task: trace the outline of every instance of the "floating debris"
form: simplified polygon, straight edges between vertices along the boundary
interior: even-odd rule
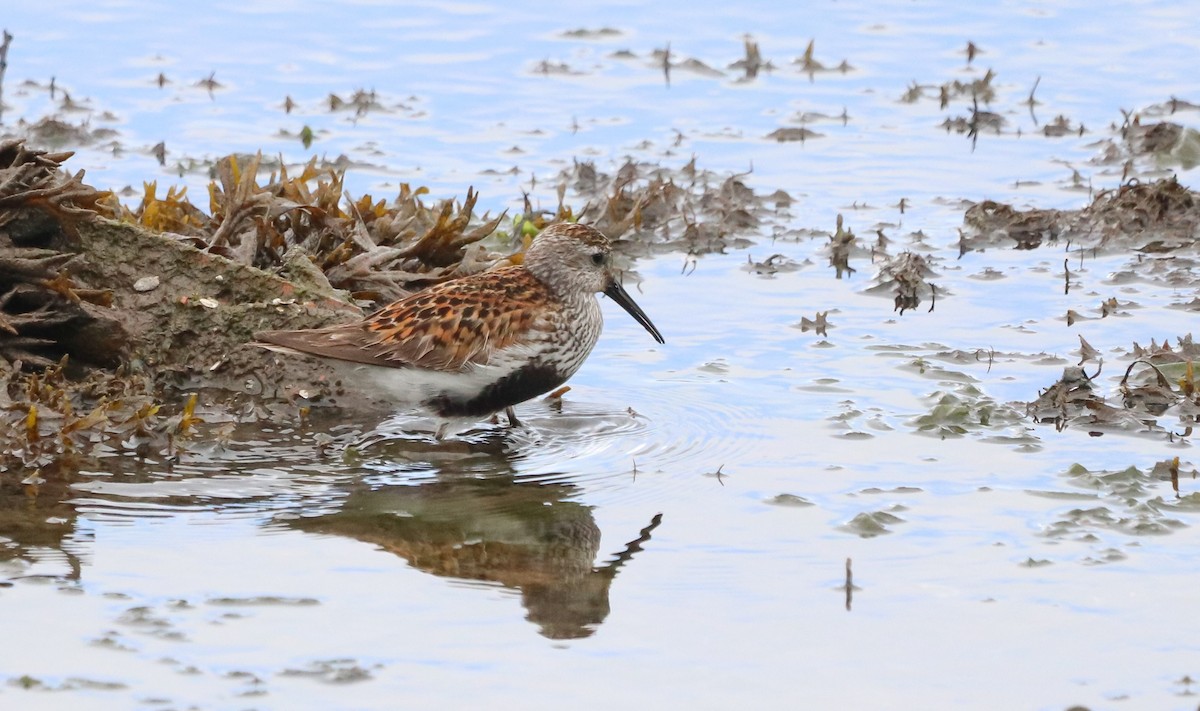
[[[877,285],[871,288],[871,292],[887,291],[893,293],[895,309],[902,316],[906,310],[916,309],[926,297],[931,301],[929,312],[933,311],[936,304],[937,288],[927,279],[935,275],[930,265],[932,257],[909,251],[905,251],[884,263],[880,268],[876,277]]]
[[[764,137],[781,142],[803,142],[810,139],[822,137],[824,134],[802,127],[789,127],[776,129]]]
[[[799,326],[802,332],[813,330],[818,336],[827,337],[827,330],[832,325],[828,323],[827,317],[829,312],[817,312],[813,320],[803,316]]]
[[[847,73],[854,68],[844,59],[837,65],[833,67],[828,67],[814,57],[815,39],[809,40],[809,42],[803,55],[793,61],[793,65],[798,65],[800,71],[809,75],[811,80],[817,73],[832,72]]]
[[[1082,124],[1074,126],[1066,116],[1058,115],[1054,120],[1042,127],[1042,134],[1048,137],[1082,136],[1085,130]]]
[[[961,383],[952,392],[940,391],[932,393],[926,399],[929,405],[929,411],[911,420],[917,432],[945,439],[974,434],[989,438],[995,438],[998,429],[1007,428],[1013,431],[1009,441],[1017,441],[1023,438],[1021,430],[1026,426],[1023,413],[1007,404],[997,402],[970,383]],[[939,375],[946,374],[946,370],[940,370]]]
[[[1136,112],[1123,111],[1122,121],[1112,127],[1115,136],[1101,140],[1098,144],[1099,154],[1092,161],[1099,165],[1124,165],[1125,178],[1129,177],[1135,163],[1149,163],[1148,169],[1154,170],[1177,166],[1187,171],[1200,164],[1200,131],[1171,121],[1143,120],[1174,115],[1178,111],[1195,111],[1197,105],[1172,96],[1168,101],[1152,105]]]
[[[27,472],[22,481],[15,483],[11,477],[0,477],[0,488],[16,483],[23,485],[26,495],[37,496],[37,486],[52,476],[68,475],[89,459],[97,445],[141,456],[174,454],[199,418],[194,415],[195,401],[191,401],[183,413],[173,418],[167,416],[154,393],[153,383],[147,378],[120,370],[113,374],[97,371],[82,379],[67,379],[65,358],[61,363],[43,369],[39,372],[23,373],[14,368],[0,370],[0,467],[9,472]],[[34,473],[41,482],[29,477]]]
[[[747,254],[747,262],[745,269],[753,274],[770,277],[780,273],[787,273],[797,271],[802,265],[782,254],[774,254],[761,261],[754,261],[751,256]]]
[[[808,507],[816,505],[813,502],[801,496],[788,493],[781,493],[767,500],[766,503],[778,506],[789,507]]]
[[[1036,422],[1041,423],[1048,422],[1054,424],[1058,431],[1065,429],[1072,420],[1085,416],[1085,413],[1097,411],[1101,408],[1107,408],[1102,399],[1095,394],[1091,381],[1099,372],[1089,377],[1082,368],[1075,365],[1065,368],[1061,379],[1045,390],[1040,392],[1036,400],[1027,405],[1026,412]]]
[[[586,28],[580,28],[564,31],[560,33],[561,37],[573,39],[586,39],[590,40],[616,38],[624,35],[620,30],[606,26],[594,29]]]
[[[550,221],[567,219],[587,222],[617,242],[618,248],[638,255],[671,252],[699,255],[750,246],[752,242],[743,235],[757,231],[764,221],[780,219],[776,208],[780,200],[791,200],[785,194],[759,195],[742,180],[743,174],[722,176],[697,168],[695,158],[677,170],[656,164],[627,161],[612,174],[603,173],[591,161],[576,161],[556,177],[560,202],[555,213],[535,212],[528,204],[522,219],[539,229]],[[563,202],[568,192],[585,201],[584,207],[576,213]]]
[[[830,264],[836,271],[836,278],[841,279],[843,274],[851,275],[857,271],[848,264],[852,251],[856,244],[856,237],[852,231],[844,228],[844,217],[839,213],[836,219],[836,231],[830,236],[829,253]]]
[[[1106,252],[1163,254],[1194,246],[1194,236],[1200,228],[1200,195],[1181,184],[1173,177],[1146,183],[1133,179],[1115,189],[1099,192],[1088,206],[1079,210],[1019,210],[1009,205],[992,201],[983,201],[971,206],[964,215],[965,230],[960,240],[960,253],[1003,244],[1003,240],[1012,239],[1016,249],[1035,249],[1045,244],[1065,240],[1096,253]]]
[[[534,74],[567,76],[574,75],[581,75],[585,73],[573,68],[565,62],[554,62],[548,59],[538,62],[531,70]]]
[[[1177,339],[1177,347],[1153,342],[1146,349],[1134,343],[1130,360],[1118,385],[1120,406],[1109,405],[1094,389],[1098,373],[1088,376],[1080,366],[1067,367],[1059,381],[1041,393],[1025,408],[1035,422],[1053,424],[1060,431],[1070,426],[1085,428],[1095,435],[1110,431],[1147,432],[1168,437],[1190,437],[1200,415],[1200,390],[1196,383],[1195,362],[1200,356],[1200,349],[1189,334]],[[1097,350],[1080,336],[1082,362],[1100,359]],[[1174,417],[1175,423],[1163,424],[1160,419]],[[1180,431],[1172,429],[1176,424]]]
[[[859,513],[853,519],[838,527],[839,530],[864,538],[870,538],[892,533],[891,527],[905,522],[905,520],[887,511],[876,511]]]
[[[760,71],[771,71],[776,67],[770,62],[762,59],[758,43],[748,34],[744,39],[744,57],[730,65],[729,69],[741,70],[744,74],[740,81],[749,81],[755,79]]]
[[[956,79],[940,84],[921,84],[914,81],[900,99],[904,103],[915,103],[925,98],[937,98],[942,109],[947,108],[952,101],[965,98],[986,105],[991,104],[996,98],[995,89],[992,82],[997,75],[989,68],[982,77],[966,82]]]
[[[1060,512],[1057,518],[1042,527],[1041,535],[1057,541],[1072,541],[1086,544],[1092,552],[1079,561],[1091,565],[1119,562],[1127,557],[1126,550],[1137,550],[1110,540],[1112,534],[1127,536],[1168,535],[1188,525],[1176,516],[1195,512],[1200,506],[1200,495],[1195,492],[1180,494],[1180,461],[1176,458],[1155,463],[1143,471],[1134,465],[1120,470],[1093,470],[1075,463],[1061,477],[1072,487],[1087,493],[1091,503]],[[1174,491],[1174,500],[1164,495],[1162,481],[1168,481]],[[1194,468],[1188,474],[1189,478],[1195,479],[1196,472]]]
[[[970,65],[974,60],[977,55],[983,53],[973,41],[968,41],[965,51],[964,49],[967,59],[967,64]]]

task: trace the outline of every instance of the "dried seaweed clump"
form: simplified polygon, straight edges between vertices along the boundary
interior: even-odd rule
[[[952,101],[967,98],[986,105],[994,101],[997,96],[993,82],[996,76],[994,70],[988,69],[982,77],[966,82],[956,79],[938,85],[922,84],[914,81],[900,99],[904,103],[916,103],[923,99],[936,96],[942,109],[947,108]]]
[[[1100,238],[1100,245],[1125,247],[1144,252],[1169,252],[1195,243],[1195,236],[1200,225],[1200,195],[1178,183],[1176,176],[1170,178],[1146,183],[1131,180],[1116,189],[1102,192],[1080,215],[1081,229]]]
[[[27,494],[35,494],[40,480],[53,474],[70,474],[100,451],[125,452],[143,456],[176,456],[180,439],[188,436],[200,419],[195,415],[196,395],[172,417],[165,416],[149,378],[122,372],[114,374],[97,370],[83,378],[67,378],[65,357],[63,362],[36,372],[22,372],[18,369],[8,369],[0,373],[0,468],[0,484],[11,486],[19,483],[25,486]]]
[[[1092,161],[1101,165],[1122,165],[1127,175],[1135,169],[1135,164],[1149,162],[1154,169],[1176,166],[1188,171],[1200,164],[1200,131],[1167,119],[1181,112],[1200,110],[1200,105],[1174,97],[1166,101],[1151,105],[1137,112],[1123,112],[1123,119],[1119,127],[1114,124],[1114,136],[1103,140],[1100,145],[1100,154]]]
[[[873,292],[886,291],[894,295],[894,309],[903,315],[906,310],[916,309],[926,296],[931,299],[930,312],[936,304],[937,287],[927,280],[935,274],[930,266],[930,257],[910,251],[904,251],[892,258],[882,265],[876,278],[878,284],[869,290]]]
[[[984,201],[969,208],[964,217],[965,229],[960,244],[960,252],[1002,245],[1011,238],[1015,249],[1034,249],[1045,243],[1064,239],[1085,248],[1110,251],[1134,251],[1144,253],[1163,253],[1193,246],[1200,226],[1200,195],[1179,183],[1174,177],[1145,183],[1133,179],[1116,188],[1099,193],[1088,206],[1080,210],[1019,210],[1003,203]]]
[[[1168,438],[1191,436],[1200,414],[1200,390],[1197,386],[1194,363],[1200,356],[1200,349],[1189,335],[1178,338],[1175,349],[1165,341],[1160,345],[1152,341],[1149,347],[1142,347],[1135,343],[1132,350],[1133,359],[1129,363],[1118,385],[1120,406],[1110,405],[1096,391],[1094,386],[1099,372],[1089,376],[1078,366],[1067,367],[1059,381],[1040,393],[1037,399],[1027,405],[1027,413],[1038,423],[1053,423],[1060,432],[1069,426],[1082,427],[1094,432],[1109,430],[1164,432]],[[1165,417],[1175,419],[1165,426],[1161,421]]]
[[[316,266],[333,287],[350,291],[353,297],[378,303],[391,301],[419,288],[486,268],[496,257],[470,247],[493,232],[503,216],[472,220],[478,194],[470,190],[461,205],[449,200],[431,209],[420,200],[426,189],[403,186],[391,206],[368,195],[343,201],[344,170],[318,167],[314,158],[294,177],[282,164],[260,186],[258,178],[261,155],[249,157],[229,156],[216,163],[217,180],[210,184],[210,217],[189,202],[185,191],[170,191],[160,200],[155,183],[146,184],[142,203],[134,210],[116,206],[122,218],[160,232],[174,233],[197,248],[226,257],[238,263],[276,271],[300,254]]]
[[[1125,155],[1129,157],[1152,156],[1161,164],[1178,163],[1184,170],[1194,168],[1200,161],[1200,132],[1173,122],[1156,122],[1144,124],[1134,121],[1121,128],[1121,137],[1126,147]]]
[[[1019,210],[1007,204],[989,200],[984,200],[969,207],[964,216],[964,222],[970,232],[960,232],[960,254],[992,246],[1002,246],[1009,238],[1014,242],[1013,249],[1024,250],[1036,249],[1046,242],[1052,243],[1058,240],[1065,221],[1064,212],[1057,210],[1037,209]]]
[[[558,175],[559,206],[555,219],[578,219],[589,223],[611,238],[623,237],[643,253],[681,252],[703,254],[748,246],[752,243],[743,236],[761,231],[763,223],[793,201],[783,190],[763,197],[743,182],[744,175],[719,176],[709,171],[696,169],[695,159],[676,171],[656,164],[628,161],[612,175],[604,174],[590,161],[576,162]],[[567,190],[587,202],[577,216],[562,204]]]
[[[1037,423],[1051,423],[1059,431],[1066,429],[1069,424],[1090,425],[1090,413],[1103,410],[1107,413],[1114,409],[1104,404],[1103,398],[1096,394],[1093,387],[1093,379],[1099,372],[1089,377],[1080,366],[1070,366],[1065,368],[1062,377],[1047,389],[1040,391],[1037,398],[1026,406],[1027,414]]]
[[[68,273],[78,254],[78,221],[92,218],[104,194],[82,183],[83,171],[73,176],[61,171],[61,163],[73,154],[69,152],[51,153],[27,149],[19,139],[0,143],[0,365],[20,363],[27,367],[46,367],[67,353],[78,361],[113,366],[119,360],[126,337],[110,315],[111,291],[89,289]]]

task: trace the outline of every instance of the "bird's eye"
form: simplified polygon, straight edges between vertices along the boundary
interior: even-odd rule
[[[591,258],[593,263],[598,266],[603,264],[605,260],[605,254],[602,252],[593,253]]]

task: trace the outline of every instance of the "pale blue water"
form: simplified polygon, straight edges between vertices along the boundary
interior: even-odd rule
[[[1107,357],[1101,391],[1115,401],[1124,348],[1189,333],[1194,288],[1113,283],[1125,256],[1071,261],[1080,286],[1062,294],[1062,246],[1027,252],[995,250],[958,257],[959,200],[990,198],[1045,207],[1082,207],[1088,194],[1064,187],[1076,168],[1096,190],[1117,185],[1121,169],[1091,163],[1120,113],[1177,97],[1200,102],[1200,83],[1190,61],[1200,47],[1195,9],[1159,1],[1124,7],[1060,4],[805,3],[792,7],[661,4],[215,3],[202,7],[105,2],[7,8],[0,23],[15,35],[4,85],[4,127],[44,114],[49,98],[21,81],[50,79],[92,108],[91,125],[115,127],[121,148],[87,146],[68,165],[100,186],[183,183],[203,203],[205,171],[178,173],[174,161],[261,149],[295,164],[314,154],[369,164],[349,171],[347,190],[390,197],[399,182],[431,185],[435,199],[481,188],[486,209],[514,208],[536,174],[535,199],[554,205],[554,173],[579,158],[610,172],[626,158],[751,173],[745,180],[763,193],[782,188],[798,199],[777,226],[832,230],[838,211],[861,236],[883,223],[895,239],[922,229],[947,296],[899,318],[888,299],[865,294],[875,269],[862,258],[852,279],[834,280],[818,239],[780,241],[703,257],[686,277],[682,254],[639,261],[640,303],[668,340],[663,347],[609,303],[606,333],[557,413],[538,401],[521,409],[531,429],[459,449],[419,447],[397,434],[404,423],[344,422],[333,455],[316,454],[312,430],[238,431],[228,452],[202,452],[179,465],[118,463],[75,484],[58,546],[12,539],[22,557],[0,563],[2,629],[0,706],[18,708],[243,708],[663,707],[1195,708],[1193,679],[1200,675],[1191,592],[1198,534],[1191,439],[1063,431],[1030,423],[1021,407],[1077,360],[1080,334]],[[978,79],[990,66],[1009,133],[971,142],[938,126],[966,105],[898,101],[911,84]],[[551,530],[598,528],[597,566],[617,555],[660,512],[662,521],[609,585],[578,570],[594,554],[586,544],[559,550],[544,578],[518,577],[503,556]],[[973,387],[996,408],[991,425],[946,438],[918,433],[919,419],[947,394],[981,407]],[[1094,488],[1067,473],[1072,464],[1112,472],[1182,457],[1179,504],[1168,482],[1144,475],[1133,488]],[[850,119],[809,124],[824,137],[785,145],[763,138],[801,112],[842,113]],[[718,79],[674,69],[669,88],[648,54],[668,43],[679,60],[692,56],[727,72]],[[778,69],[742,83],[731,69],[749,32]],[[387,111],[328,113],[326,96],[373,88]],[[487,577],[438,568],[483,542],[496,546]],[[811,40],[825,65],[848,61],[854,71],[805,76],[791,63]],[[762,279],[742,268],[777,252],[804,263],[800,270]],[[1126,316],[1064,323],[1068,308],[1092,316],[1111,295],[1140,305]],[[550,638],[542,615],[566,609],[582,637]],[[452,524],[465,532],[460,545],[422,548],[408,521],[432,538]],[[1062,113],[1089,133],[1046,139],[1037,128]],[[825,339],[793,327],[827,309],[833,327]],[[886,534],[863,538],[850,523],[866,513],[885,521]],[[1126,523],[1145,515],[1169,535],[1132,535]],[[617,38],[567,39],[565,30],[616,28]],[[842,587],[848,557],[859,589],[848,612]],[[997,358],[953,363],[938,354],[992,350]],[[580,75],[538,74],[541,61],[568,62]],[[1037,125],[1022,102],[1039,76]],[[318,136],[310,151],[290,137],[307,124]],[[336,514],[378,513],[366,530]],[[225,87],[209,93],[192,85],[212,73]],[[163,169],[149,153],[162,140],[170,153]],[[968,69],[967,40],[984,50]],[[1195,127],[1197,114],[1183,111],[1172,119]],[[783,493],[812,505],[779,505]],[[19,689],[24,674],[44,688]]]

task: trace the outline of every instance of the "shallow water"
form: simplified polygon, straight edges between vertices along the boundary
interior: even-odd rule
[[[1060,432],[1024,417],[1024,405],[1079,360],[1080,334],[1111,360],[1099,382],[1111,401],[1130,345],[1188,334],[1194,289],[1120,278],[1132,256],[1070,256],[1073,287],[1063,294],[1064,245],[957,255],[963,200],[989,198],[1045,207],[1082,207],[1089,193],[1070,187],[1072,168],[1095,190],[1117,186],[1122,168],[1090,163],[1121,110],[1200,94],[1192,66],[1200,24],[1189,9],[1160,1],[1117,10],[1088,3],[996,3],[975,8],[903,3],[753,9],[685,4],[574,6],[222,3],[164,13],[155,4],[102,2],[5,13],[14,41],[5,82],[5,124],[42,115],[48,92],[18,85],[28,77],[69,90],[121,143],[87,146],[69,164],[99,186],[184,183],[202,196],[208,175],[175,162],[259,149],[299,163],[313,153],[353,160],[347,189],[389,196],[400,182],[431,185],[434,197],[462,196],[474,184],[492,211],[519,205],[521,188],[553,208],[555,172],[578,157],[611,171],[625,156],[727,172],[754,169],[745,181],[764,193],[780,187],[799,199],[775,221],[783,230],[832,229],[837,212],[862,236],[880,225],[903,245],[921,229],[944,291],[933,309],[895,315],[890,298],[867,293],[875,268],[861,256],[850,278],[834,279],[820,238],[758,239],[754,247],[689,260],[673,254],[638,261],[638,301],[665,334],[665,347],[607,302],[608,329],[559,409],[538,400],[522,407],[523,430],[487,428],[435,445],[411,417],[237,428],[227,446],[197,444],[179,463],[109,459],[61,492],[27,503],[39,525],[0,532],[1,706],[8,708],[339,708],[560,706],[1014,708],[1195,708],[1199,630],[1192,611],[1199,505],[1190,440],[1152,432]],[[1010,132],[972,142],[939,126],[965,106],[899,102],[909,85],[978,78],[992,67]],[[851,118],[809,124],[824,135],[800,144],[763,139],[800,112],[842,113]],[[668,42],[680,61],[693,56],[727,72],[722,78],[672,70],[670,88],[648,54]],[[751,33],[778,70],[737,82],[742,34]],[[326,95],[374,88],[387,111],[328,113]],[[806,75],[790,64],[814,37],[817,58],[855,70]],[[1059,113],[1090,132],[1052,140],[1034,132]],[[745,268],[778,252],[801,268],[764,277]],[[1180,496],[1152,466],[1181,456]],[[829,310],[828,336],[800,330],[801,319]],[[566,30],[616,28],[617,38],[567,39]],[[1100,303],[1112,296],[1137,305],[1100,319]],[[566,62],[580,74],[539,74],[541,61]],[[1022,102],[1039,76],[1037,125]],[[212,73],[225,86],[210,93],[192,84]],[[160,169],[149,147],[165,140],[169,162]],[[318,137],[309,151],[294,136],[307,124]],[[983,50],[968,69],[963,51],[970,39]],[[1090,317],[1067,327],[1068,308]]]

